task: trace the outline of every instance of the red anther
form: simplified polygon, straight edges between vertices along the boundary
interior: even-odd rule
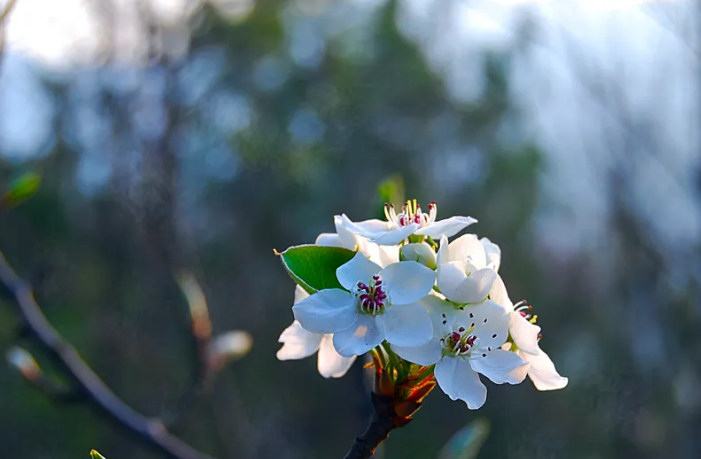
[[[459,329],[459,333],[460,331],[461,333],[465,331],[465,328],[464,327],[460,327]]]
[[[435,201],[431,201],[429,204],[429,209],[430,209],[436,206],[436,202]]]
[[[474,343],[477,338],[475,335],[472,335],[467,338],[466,343],[470,346],[474,346]]]
[[[542,338],[542,334],[539,333],[537,338],[539,339],[537,340],[541,340]]]

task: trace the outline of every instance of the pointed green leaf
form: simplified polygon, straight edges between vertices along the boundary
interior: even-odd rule
[[[105,459],[100,453],[93,449],[93,450],[90,451],[91,459]]]
[[[352,259],[356,252],[347,249],[336,247],[327,247],[312,245],[302,245],[289,248],[280,254],[283,265],[295,282],[311,294],[323,289],[343,288],[336,278],[336,269]]]

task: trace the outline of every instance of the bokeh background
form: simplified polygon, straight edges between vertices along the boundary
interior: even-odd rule
[[[42,175],[40,191],[24,204],[0,213],[0,249],[21,275],[32,283],[46,316],[120,398],[151,417],[169,413],[192,384],[197,368],[187,304],[173,277],[182,268],[194,273],[207,296],[215,335],[234,329],[248,330],[255,341],[249,354],[222,370],[210,392],[179,416],[172,431],[195,447],[220,458],[340,458],[366,424],[371,408],[360,363],[340,380],[326,380],[317,374],[315,357],[294,363],[276,361],[277,336],[292,320],[293,285],[272,253],[333,230],[332,215],[344,212],[357,221],[377,215],[379,184],[390,177],[401,177],[407,197],[438,202],[441,216],[470,215],[481,221],[470,229],[502,245],[502,272],[513,299],[526,298],[534,307],[544,334],[541,344],[570,382],[565,390],[540,394],[528,380],[518,387],[490,385],[487,405],[474,413],[435,390],[412,424],[393,433],[379,454],[385,459],[433,459],[453,434],[475,419],[488,420],[491,431],[477,458],[567,459],[694,458],[701,456],[701,116],[701,7],[693,1],[256,0],[98,0],[20,0],[7,25],[0,74],[0,185],[29,172]],[[85,405],[56,401],[27,383],[13,367],[0,365],[0,457],[7,458],[78,459],[95,447],[110,459],[153,459],[162,457]],[[0,304],[0,349],[22,345],[50,375],[53,363],[21,330],[15,308],[4,299]]]

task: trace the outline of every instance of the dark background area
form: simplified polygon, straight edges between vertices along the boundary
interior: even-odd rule
[[[41,173],[40,191],[26,203],[0,214],[0,249],[21,275],[32,283],[46,316],[112,389],[139,412],[156,416],[168,412],[191,384],[198,368],[186,304],[173,275],[183,268],[195,274],[207,296],[215,335],[234,329],[248,330],[255,340],[249,354],[222,370],[211,391],[177,420],[172,431],[192,445],[219,458],[340,458],[368,421],[370,405],[360,361],[340,380],[325,380],[317,373],[315,357],[297,362],[277,362],[278,335],[292,320],[293,285],[272,250],[313,241],[318,233],[333,231],[333,214],[345,213],[357,221],[377,215],[377,187],[390,176],[402,177],[407,197],[439,202],[439,216],[471,215],[480,221],[470,229],[502,246],[502,273],[514,301],[524,297],[533,305],[544,335],[541,345],[570,382],[565,390],[541,394],[527,381],[517,387],[489,384],[487,405],[475,413],[436,390],[412,424],[393,433],[381,453],[383,458],[434,458],[451,435],[476,418],[488,419],[492,430],[478,458],[651,458],[693,458],[701,455],[701,348],[700,235],[683,241],[656,233],[649,220],[659,213],[672,228],[688,214],[676,209],[678,198],[659,198],[656,175],[673,172],[674,153],[655,140],[656,130],[636,114],[613,104],[607,113],[616,123],[606,144],[608,163],[595,171],[590,193],[603,197],[607,211],[581,217],[599,221],[600,236],[565,253],[549,239],[580,241],[583,229],[567,225],[542,233],[542,215],[585,212],[574,199],[566,206],[552,204],[569,190],[543,186],[543,175],[552,169],[551,155],[523,126],[527,117],[515,101],[508,70],[518,49],[483,53],[475,62],[483,87],[469,103],[455,99],[421,47],[397,26],[398,3],[390,0],[364,13],[363,20],[336,30],[332,17],[291,8],[286,2],[259,1],[247,17],[234,23],[206,4],[192,15],[188,53],[178,56],[168,54],[168,29],[144,21],[154,41],[145,64],[131,67],[106,59],[99,65],[63,73],[41,72],[43,88],[55,108],[51,137],[39,155],[21,160],[0,155],[0,178],[4,184],[25,171]],[[28,384],[11,366],[0,366],[0,457],[5,458],[79,459],[96,447],[109,459],[160,458],[101,415],[81,404],[58,403]],[[39,346],[21,335],[15,309],[5,300],[0,305],[0,349],[18,344],[30,351],[48,374],[54,368]],[[701,202],[701,168],[692,160],[684,170],[695,178],[695,186],[683,191],[697,212]],[[649,177],[651,204],[639,198],[640,177]],[[300,39],[295,27],[323,34],[323,42]],[[335,15],[361,14],[350,8],[336,10]]]

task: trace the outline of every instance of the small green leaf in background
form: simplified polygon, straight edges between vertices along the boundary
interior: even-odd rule
[[[440,452],[437,459],[472,459],[476,458],[489,434],[489,424],[486,419],[480,418],[472,422],[461,429],[452,436],[445,445]]]
[[[279,254],[284,266],[294,281],[311,294],[323,289],[343,288],[336,278],[336,269],[352,259],[356,252],[347,249],[336,247],[327,247],[312,245],[293,246]]]
[[[93,449],[90,452],[91,459],[105,459],[100,453]]]
[[[35,194],[37,191],[41,182],[41,175],[32,172],[28,172],[18,177],[10,182],[5,193],[0,200],[0,206],[7,208],[15,206],[26,200]]]
[[[384,206],[387,203],[393,204],[399,209],[405,201],[405,195],[404,184],[402,176],[398,174],[395,174],[384,180],[378,187],[378,205],[377,218],[385,221]]]

